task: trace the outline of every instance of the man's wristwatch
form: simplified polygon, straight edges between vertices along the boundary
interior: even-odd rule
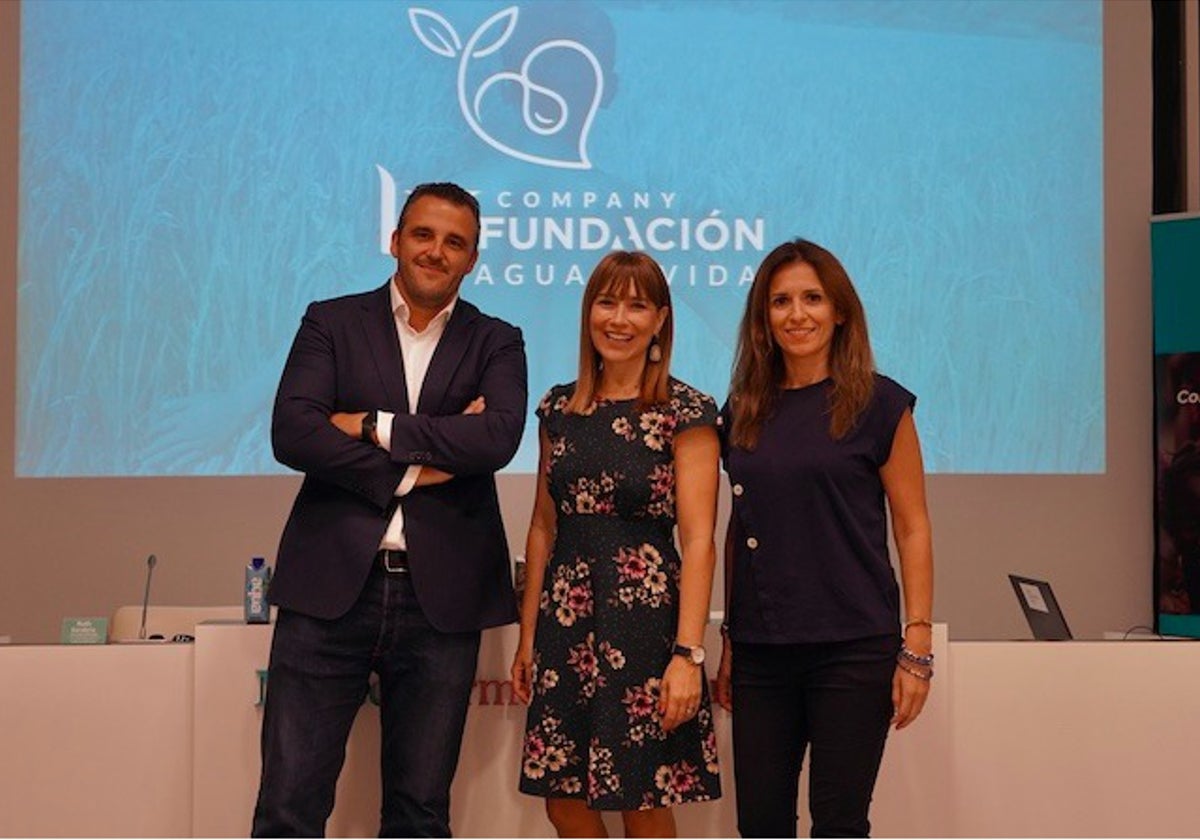
[[[377,425],[377,411],[368,411],[365,415],[362,421],[361,430],[361,441],[372,444],[376,443],[375,436]]]
[[[684,657],[692,664],[698,666],[702,665],[705,660],[705,649],[701,646],[689,646],[677,643],[673,647],[673,655]]]

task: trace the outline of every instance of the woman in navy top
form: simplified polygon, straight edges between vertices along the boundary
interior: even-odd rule
[[[733,509],[726,541],[727,618],[716,699],[732,713],[739,832],[744,836],[796,836],[798,780],[805,753],[811,745],[809,804],[813,836],[866,836],[869,832],[868,809],[889,726],[904,728],[921,712],[932,679],[932,550],[921,453],[912,413],[916,398],[893,380],[875,373],[862,303],[836,256],[812,242],[795,240],[773,249],[757,271],[742,320],[730,398],[722,413],[724,461],[732,485]],[[901,625],[900,596],[887,545],[887,507],[891,513],[907,620]]]

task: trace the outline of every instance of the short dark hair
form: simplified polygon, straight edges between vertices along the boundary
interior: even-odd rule
[[[426,196],[432,196],[469,209],[472,213],[476,223],[476,232],[474,246],[478,250],[481,224],[481,214],[479,202],[475,197],[458,185],[450,182],[432,182],[420,184],[413,188],[402,207],[397,224],[396,230],[402,229],[405,217],[412,203],[419,198]]]

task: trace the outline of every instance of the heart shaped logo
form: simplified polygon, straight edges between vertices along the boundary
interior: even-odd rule
[[[457,91],[459,108],[468,126],[482,141],[510,157],[538,165],[570,169],[592,169],[587,147],[590,131],[604,91],[603,68],[593,51],[579,41],[559,37],[516,48],[514,38],[519,16],[519,7],[511,6],[487,18],[464,44],[452,24],[434,11],[415,7],[409,8],[409,21],[420,42],[436,55],[458,60]]]

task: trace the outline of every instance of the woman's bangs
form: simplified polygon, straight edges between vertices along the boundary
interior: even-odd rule
[[[618,299],[629,298],[638,298],[648,301],[657,307],[665,306],[667,301],[659,300],[658,285],[654,281],[654,277],[648,272],[635,267],[622,267],[611,275],[600,289],[599,294],[613,297]]]

